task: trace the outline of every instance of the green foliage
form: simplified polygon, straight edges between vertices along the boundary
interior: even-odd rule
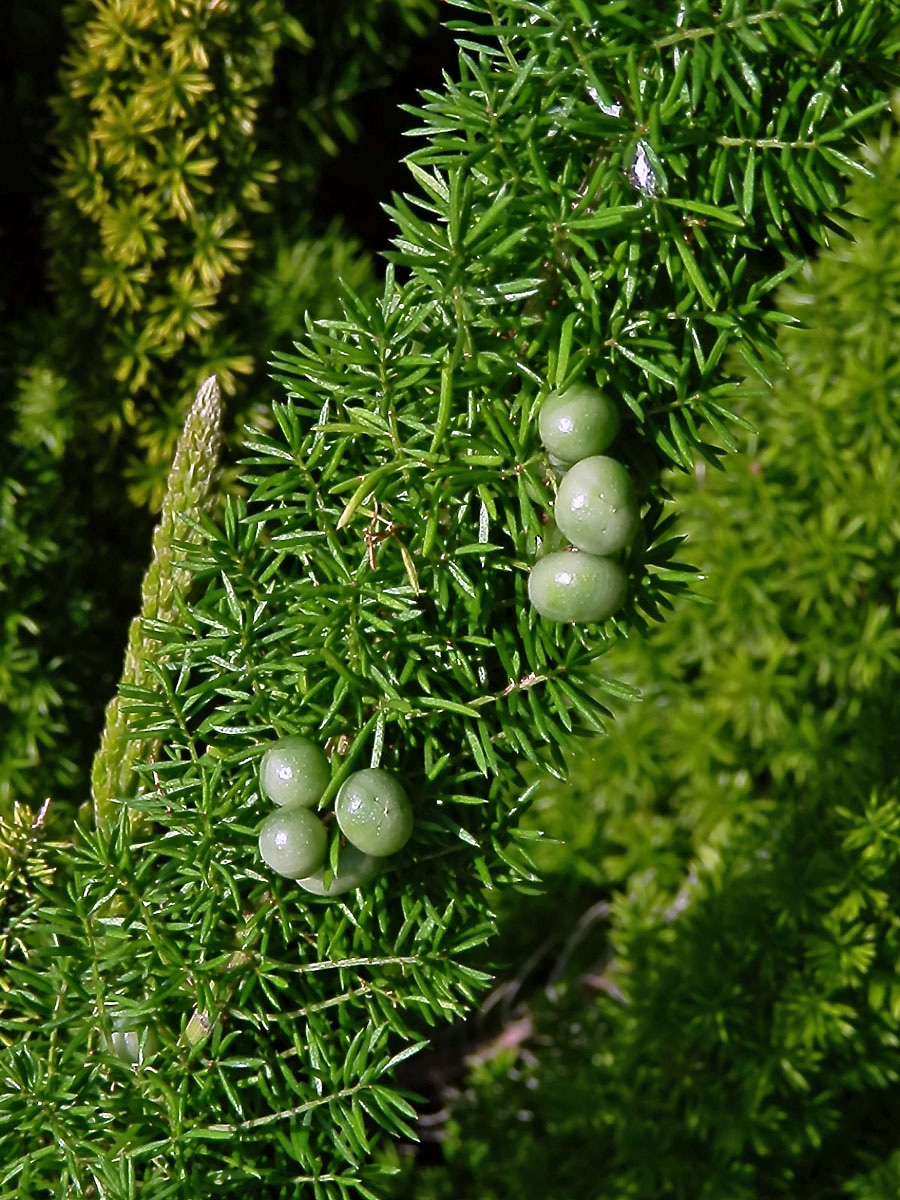
[[[116,434],[133,425],[139,456],[131,463],[132,496],[158,506],[189,397],[204,377],[214,373],[228,394],[281,333],[299,301],[314,301],[322,248],[307,214],[317,165],[360,131],[353,103],[359,92],[389,77],[408,52],[410,32],[423,33],[433,9],[429,0],[386,0],[376,5],[350,0],[327,12],[329,24],[312,35],[282,0],[171,3],[167,0],[78,0],[65,10],[72,43],[55,103],[60,170],[47,224],[51,271],[59,298],[59,317],[70,370],[80,383],[82,416],[93,425]],[[338,263],[360,252],[332,223],[324,238]],[[373,66],[352,46],[354,36],[376,51],[386,37],[396,45]],[[276,73],[292,80],[284,95],[275,95]],[[301,167],[280,168],[284,150],[296,155]],[[285,134],[279,149],[267,122]],[[282,279],[288,266],[297,276],[289,286]],[[277,200],[279,188],[289,189],[290,201]],[[353,272],[364,279],[370,269],[360,264]]]
[[[900,998],[896,969],[900,935],[900,796],[897,789],[897,601],[900,585],[897,397],[900,383],[900,141],[866,151],[870,177],[853,188],[851,236],[818,259],[779,300],[792,321],[778,339],[784,363],[772,367],[771,386],[747,385],[740,410],[761,431],[727,473],[700,473],[673,486],[694,553],[702,558],[712,605],[682,604],[645,644],[610,657],[635,683],[654,679],[648,700],[618,720],[591,760],[577,768],[578,799],[545,789],[532,819],[571,844],[554,848],[547,861],[557,873],[576,873],[615,893],[609,945],[533,1004],[534,1039],[522,1053],[499,1054],[477,1068],[448,1132],[448,1168],[408,1191],[420,1200],[456,1195],[476,1176],[478,1200],[559,1195],[824,1200],[847,1195],[882,1200],[897,1195],[897,1131],[889,1120],[900,1092]]]
[[[900,1151],[895,1151],[882,1162],[875,1165],[865,1175],[857,1177],[848,1183],[847,1192],[858,1200],[892,1200],[900,1187]]]
[[[895,965],[900,939],[897,914],[898,798],[895,790],[846,802],[846,790],[823,785],[813,795],[765,812],[762,804],[734,822],[724,847],[698,861],[674,903],[649,879],[636,879],[614,907],[613,959],[604,974],[586,974],[538,1006],[526,1052],[497,1055],[475,1070],[447,1134],[448,1172],[438,1172],[406,1193],[422,1200],[467,1194],[482,1200],[578,1194],[587,1198],[664,1196],[749,1200],[763,1195],[838,1200],[861,1165],[894,1149],[897,1131],[879,1118],[896,1104],[900,1064],[897,1048],[900,1020]]]
[[[539,7],[528,22],[517,5],[489,8],[498,44],[481,53],[468,39],[483,27],[476,21],[452,21],[464,44],[462,78],[412,111],[432,144],[409,157],[418,183],[428,196],[411,204],[399,197],[391,209],[402,232],[392,259],[413,269],[461,323],[486,319],[487,306],[535,293],[525,308],[535,324],[519,342],[520,371],[546,349],[546,308],[571,306],[584,316],[561,374],[590,371],[630,408],[638,427],[650,426],[661,454],[687,469],[705,422],[732,445],[721,417],[736,385],[722,377],[722,357],[731,346],[756,369],[778,323],[767,302],[771,292],[832,229],[845,177],[864,170],[846,151],[856,129],[885,108],[884,91],[896,78],[897,13],[876,4],[852,14],[840,6],[781,0],[758,5],[726,4],[663,5],[634,14],[601,4],[591,24],[580,5]],[[440,218],[436,232],[413,208]],[[466,353],[485,352],[467,339]],[[479,14],[482,4],[461,4]]]
[[[341,314],[338,281],[342,281],[358,294],[371,295],[376,291],[372,258],[364,252],[361,242],[344,234],[339,220],[333,220],[322,236],[289,240],[283,236],[275,238],[271,262],[262,263],[251,284],[251,310],[261,314],[259,328],[255,334],[259,345],[266,344],[263,338],[268,337],[273,345],[286,344],[301,325],[308,311],[321,319],[335,318]]]
[[[222,407],[218,384],[213,376],[201,387],[188,417],[175,454],[159,521],[153,535],[152,558],[141,587],[141,612],[130,624],[120,694],[145,683],[144,661],[152,649],[144,629],[151,623],[178,621],[191,580],[190,573],[176,565],[176,541],[198,541],[200,517],[211,509],[221,443]],[[141,758],[153,757],[156,745],[153,739],[142,741],[130,737],[119,694],[108,705],[100,745],[92,765],[91,786],[96,824],[107,822],[111,803],[132,793],[134,764]]]
[[[75,767],[60,710],[65,696],[73,699],[60,670],[60,662],[41,641],[42,629],[53,613],[41,586],[41,572],[59,558],[60,543],[73,536],[77,521],[63,507],[64,483],[59,462],[70,434],[66,386],[49,368],[35,368],[24,377],[12,408],[12,429],[0,445],[0,814],[10,813],[12,797],[35,799],[64,790],[73,782]],[[35,773],[39,772],[39,785],[35,787]]]
[[[120,645],[127,627],[122,615],[133,606],[140,579],[132,564],[149,539],[143,516],[112,500],[110,472],[86,444],[77,420],[77,387],[55,368],[55,339],[31,313],[9,324],[11,355],[9,420],[0,437],[0,693],[0,815],[10,816],[13,799],[36,810],[48,796],[53,797],[50,824],[70,825],[74,808],[85,799],[85,776],[102,722],[103,707],[115,685],[119,663],[110,659],[109,642]]]
[[[253,133],[262,90],[271,77],[275,50],[285,33],[283,7],[275,0],[258,0],[248,8],[226,3],[205,14],[199,5],[162,5],[151,2],[124,4],[73,3],[67,10],[68,27],[79,35],[62,76],[63,96],[56,104],[62,167],[58,200],[49,224],[57,249],[53,265],[65,320],[71,330],[82,328],[86,287],[97,308],[117,318],[110,373],[131,393],[146,385],[154,361],[170,358],[181,348],[198,346],[205,367],[211,348],[201,340],[225,315],[213,307],[227,276],[236,272],[251,247],[243,214],[266,206],[261,194],[273,181],[274,165],[253,151]],[[215,365],[228,381],[248,364],[237,355],[223,355]],[[106,420],[121,421],[124,413],[103,396]]]
[[[15,399],[0,446],[0,812],[9,815],[13,796],[36,808],[51,794],[53,819],[64,825],[81,801],[103,711],[117,679],[125,620],[136,604],[152,527],[148,517],[129,508],[121,472],[130,457],[131,497],[159,505],[189,399],[203,375],[226,359],[257,363],[313,310],[322,316],[338,315],[337,275],[370,294],[374,275],[371,254],[345,232],[332,198],[317,195],[323,164],[351,138],[360,136],[364,93],[392,83],[434,14],[431,0],[348,1],[309,16],[307,37],[281,3],[177,4],[154,0],[69,4],[65,14],[71,45],[56,110],[57,177],[50,172],[49,98],[64,28],[59,3],[4,6],[0,31],[10,71],[0,84],[9,126],[17,131],[4,157],[5,220],[0,286],[0,309],[6,318],[0,382]],[[194,161],[212,164],[209,177],[193,177],[184,166],[184,212],[177,214],[160,165],[190,142]],[[50,212],[46,239],[60,296],[58,310],[47,304],[36,233],[42,207]],[[91,289],[124,278],[137,275],[132,306],[107,303]],[[146,357],[126,380],[117,378],[129,352],[149,339]],[[257,195],[253,175],[280,155],[279,175]],[[116,121],[129,111],[145,125],[133,141]],[[231,405],[230,424],[241,424],[249,408],[245,399]],[[193,338],[186,330],[190,311],[210,327]],[[156,229],[141,250],[140,227]],[[191,291],[179,316],[170,306]],[[112,434],[131,421],[118,443]]]
[[[36,885],[52,881],[54,869],[50,861],[51,852],[61,847],[46,840],[46,821],[50,803],[48,799],[35,814],[24,805],[14,804],[9,819],[0,819],[0,960],[5,964],[26,958],[28,943],[33,937],[34,916],[40,903]],[[7,985],[6,980],[0,976],[0,1011],[3,1006],[2,994]]]
[[[381,1174],[370,1160],[380,1132],[404,1134],[413,1111],[392,1073],[435,1024],[463,1014],[487,980],[474,955],[491,934],[502,887],[533,887],[524,772],[544,767],[559,774],[581,734],[604,729],[604,697],[632,694],[594,668],[619,635],[660,615],[692,576],[672,559],[679,546],[662,514],[661,464],[714,455],[702,428],[731,439],[724,422],[738,379],[723,357],[732,347],[757,367],[773,345],[772,289],[833,226],[857,130],[882,112],[896,69],[897,32],[876,5],[852,17],[808,3],[727,4],[714,20],[707,2],[638,11],[602,4],[602,28],[577,4],[465,4],[458,75],[414,110],[429,140],[408,159],[419,192],[394,199],[396,263],[377,302],[347,291],[339,319],[306,322],[305,339],[277,362],[286,397],[274,405],[273,430],[249,436],[242,495],[227,500],[221,529],[206,521],[204,541],[176,545],[198,589],[178,621],[144,623],[159,648],[143,660],[146,683],[123,692],[131,736],[162,745],[156,761],[139,764],[139,795],[118,798],[109,827],[80,832],[67,852],[68,876],[49,892],[25,961],[9,965],[0,1059],[0,1193],[40,1197],[93,1190],[108,1197],[201,1197],[256,1186],[272,1197],[373,1195]],[[527,576],[553,504],[554,478],[540,449],[536,417],[545,394],[581,380],[610,388],[629,409],[620,449],[641,485],[644,527],[629,556],[630,598],[618,621],[577,630],[544,623],[527,605]],[[314,899],[257,861],[258,761],[269,741],[293,731],[327,746],[333,771],[322,814],[351,770],[380,765],[402,779],[415,809],[414,837],[386,872],[338,901]],[[122,1018],[159,1041],[152,1059],[129,1066],[104,1049]],[[332,824],[329,862],[337,866],[340,844]]]

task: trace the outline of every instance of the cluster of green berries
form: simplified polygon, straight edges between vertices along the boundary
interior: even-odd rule
[[[629,546],[640,525],[639,507],[630,477],[622,463],[603,454],[617,436],[621,419],[613,402],[598,389],[578,384],[561,393],[551,392],[541,407],[538,421],[540,437],[554,464],[566,470],[558,489],[554,512],[556,526],[574,548],[550,553],[539,559],[530,573],[528,589],[531,602],[540,615],[551,621],[584,623],[605,620],[620,608],[627,596],[627,576],[621,565],[610,556]]]
[[[374,877],[384,858],[398,852],[411,836],[413,824],[412,808],[403,788],[393,775],[379,768],[368,768],[351,774],[340,787],[335,802],[335,818],[347,843],[341,847],[337,867],[326,882],[328,837],[322,820],[314,811],[331,781],[331,770],[322,749],[304,737],[288,735],[267,748],[260,763],[260,791],[280,807],[265,820],[259,832],[259,850],[264,861],[277,873],[296,880],[306,891],[321,896],[332,896],[351,890]]]
[[[328,836],[322,820],[313,812],[331,781],[331,770],[323,750],[302,736],[287,736],[270,745],[260,763],[260,790],[279,807],[263,823],[259,835],[259,852],[268,866],[277,873],[297,881],[303,889],[318,896],[331,897],[352,890],[376,876],[386,857],[399,851],[409,840],[413,827],[413,812],[405,791],[392,774],[374,767],[352,773],[342,784],[335,801],[335,817],[346,842],[340,848],[336,870],[327,873]],[[152,1026],[144,1030],[132,1017],[120,1014],[113,1017],[113,1030],[106,1047],[130,1066],[150,1060],[160,1047]]]

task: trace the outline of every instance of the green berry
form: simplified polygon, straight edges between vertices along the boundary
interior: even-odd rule
[[[335,811],[339,827],[349,842],[365,853],[381,857],[393,854],[405,845],[412,833],[413,817],[411,805],[402,786],[389,772],[376,768],[368,768],[350,775],[338,792],[335,804]]]
[[[317,896],[332,897],[354,889],[369,881],[378,871],[381,865],[380,860],[362,852],[355,846],[348,844],[340,849],[337,871],[333,874],[331,882],[326,886],[324,879],[326,871],[326,864],[308,877],[297,880],[300,887]]]
[[[284,806],[313,806],[317,804],[329,784],[331,775],[329,764],[322,750],[306,738],[299,736],[287,736],[274,743],[263,755],[260,764],[260,786],[263,793],[276,804]]]
[[[624,548],[632,541],[640,525],[639,509],[630,478],[624,466],[615,459],[604,456],[594,456],[581,460],[569,470],[559,485],[555,509],[555,517],[558,528],[576,548],[595,555],[608,555]]]
[[[613,560],[575,551],[563,551],[548,554],[537,562],[531,572],[528,585],[529,597],[534,607],[541,616],[551,621],[585,623],[605,620],[621,607],[627,595],[627,577],[622,567]]]
[[[551,392],[544,401],[538,417],[539,432],[543,444],[551,456],[564,463],[575,463],[585,458],[601,454],[614,441],[620,426],[620,415],[613,401],[604,393],[595,388],[582,384],[575,384],[562,393]]]
[[[279,874],[291,878],[307,877],[320,866],[326,857],[327,837],[324,826],[317,816],[306,808],[293,806],[274,811],[264,822],[259,832],[259,851],[266,864]]]

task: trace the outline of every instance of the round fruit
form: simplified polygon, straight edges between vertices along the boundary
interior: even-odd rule
[[[575,551],[563,551],[548,554],[537,562],[531,572],[528,585],[529,597],[534,607],[541,616],[551,621],[584,623],[605,620],[621,607],[627,595],[627,577],[622,567],[613,560]]]
[[[331,773],[327,759],[321,749],[306,738],[299,736],[287,736],[274,743],[263,755],[260,764],[260,786],[264,794],[276,804],[284,806],[315,806],[330,783]]]
[[[538,417],[539,433],[544,446],[551,455],[565,463],[575,463],[587,457],[600,454],[614,441],[620,426],[620,416],[615,404],[607,395],[595,388],[582,384],[575,384],[562,393],[551,392],[544,401]]]
[[[327,887],[324,881],[326,865],[307,877],[298,880],[300,887],[313,894],[324,897],[332,897],[354,889],[369,881],[378,871],[382,864],[379,859],[364,853],[349,843],[340,850],[337,870]]]
[[[259,834],[259,848],[261,856],[268,866],[281,875],[291,878],[305,877],[317,869],[324,861],[327,847],[327,836],[324,826],[315,814],[302,807],[287,807],[274,812],[264,821]]]
[[[604,456],[594,456],[582,460],[569,470],[559,485],[555,509],[555,517],[558,528],[576,548],[597,555],[607,555],[622,549],[632,541],[640,525],[639,509],[630,478],[624,466],[615,459]]]
[[[351,774],[341,787],[336,797],[335,808],[338,825],[349,842],[365,853],[380,857],[390,855],[402,848],[411,836],[413,825],[412,808],[403,788],[393,775],[378,768],[369,768]]]

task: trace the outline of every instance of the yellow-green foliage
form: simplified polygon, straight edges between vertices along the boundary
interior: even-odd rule
[[[191,580],[190,572],[178,565],[179,543],[199,541],[199,519],[212,507],[221,441],[222,408],[218,383],[213,376],[200,388],[177,447],[160,518],[153,536],[151,562],[144,577],[141,594],[141,611],[130,624],[121,688],[135,687],[144,682],[144,662],[150,650],[146,631],[151,622],[178,621]],[[91,782],[97,823],[106,818],[111,803],[130,794],[135,761],[148,758],[155,748],[154,740],[128,738],[128,724],[118,694],[109,702],[101,743],[92,766]]]
[[[48,218],[50,262],[71,369],[82,385],[84,414],[93,426],[116,434],[134,426],[139,455],[131,468],[133,499],[158,504],[189,400],[202,379],[215,374],[226,394],[266,356],[274,338],[267,312],[253,311],[267,297],[258,280],[270,266],[265,247],[278,233],[303,254],[302,228],[313,179],[287,203],[279,195],[281,142],[297,157],[338,151],[337,137],[354,137],[360,129],[343,108],[367,82],[367,63],[384,35],[377,25],[394,12],[420,33],[433,9],[430,0],[384,0],[372,6],[348,0],[329,15],[330,26],[314,38],[283,0],[77,0],[65,10],[71,41],[54,107],[59,168]],[[283,125],[302,125],[308,146],[291,134],[269,138],[266,118],[279,50],[302,69],[304,85],[316,93],[307,109],[295,94],[269,119]],[[328,105],[333,90],[340,89],[328,118],[314,109]],[[367,51],[346,45],[354,28]],[[299,171],[290,161],[284,165],[295,189]],[[347,77],[330,69],[335,57],[346,65]],[[304,21],[303,5],[292,5]],[[360,255],[352,242],[349,257]]]
[[[286,16],[281,0],[100,0],[79,0],[66,10],[73,41],[62,75],[55,140],[60,152],[58,191],[49,214],[52,266],[67,334],[80,340],[100,386],[87,403],[93,420],[116,430],[124,422],[136,424],[152,470],[140,490],[153,490],[154,468],[166,470],[179,426],[171,411],[199,378],[215,373],[229,386],[252,366],[252,357],[221,329],[227,313],[229,284],[252,248],[248,214],[266,210],[265,190],[273,184],[277,164],[256,148],[255,133],[260,101],[272,77],[275,50],[286,35],[303,40],[302,28]]]

